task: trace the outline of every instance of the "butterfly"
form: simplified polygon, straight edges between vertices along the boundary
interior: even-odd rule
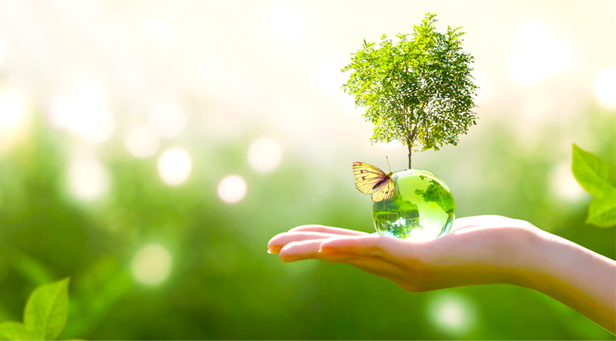
[[[355,177],[355,183],[358,190],[365,194],[372,194],[371,198],[375,203],[392,197],[394,192],[394,183],[391,178],[392,172],[387,174],[378,168],[363,162],[353,162],[353,170]]]

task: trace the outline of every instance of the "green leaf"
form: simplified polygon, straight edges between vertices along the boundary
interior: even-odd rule
[[[612,191],[611,193],[608,193],[602,196],[595,197],[591,203],[589,209],[589,213],[586,222],[601,227],[610,227],[616,225],[616,191]]]
[[[68,288],[69,278],[60,281],[38,287],[30,296],[25,309],[24,320],[25,325],[34,333],[36,339],[52,340],[58,337],[65,325],[68,313]]]
[[[0,324],[0,339],[5,340],[32,340],[37,338],[24,324],[15,322],[8,322]]]
[[[616,191],[616,173],[614,169],[610,164],[593,154],[585,151],[573,144],[573,161],[572,168],[573,174],[576,179],[584,189],[595,196],[601,196]]]

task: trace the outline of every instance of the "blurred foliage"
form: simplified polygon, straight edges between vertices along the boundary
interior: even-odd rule
[[[235,144],[204,148],[208,153],[195,154],[193,173],[186,183],[172,188],[159,179],[154,159],[136,159],[128,155],[120,143],[111,141],[96,152],[110,170],[111,188],[106,196],[90,203],[75,200],[66,189],[68,141],[64,133],[49,128],[42,116],[35,116],[27,136],[0,155],[0,322],[20,320],[25,299],[37,286],[71,276],[68,324],[58,338],[111,339],[578,339],[615,339],[611,334],[578,313],[539,292],[503,285],[460,288],[410,295],[388,281],[361,272],[349,266],[312,261],[284,264],[266,252],[267,241],[274,235],[301,224],[315,223],[372,231],[369,202],[355,193],[351,169],[321,169],[291,154],[275,173],[262,175],[250,172],[244,156],[249,137]],[[546,180],[558,159],[547,135],[531,150],[522,153],[509,127],[495,125],[490,134],[471,150],[457,147],[457,153],[439,154],[423,164],[446,180],[456,176],[452,165],[474,164],[476,177],[452,187],[459,216],[479,214],[499,214],[529,220],[540,227],[608,257],[615,259],[615,229],[584,229],[588,201],[567,204],[554,198]],[[130,261],[139,248],[153,241],[165,246],[173,257],[170,277],[158,286],[146,286],[133,279]],[[614,117],[591,108],[579,126],[597,135],[597,154],[614,162]],[[229,206],[216,196],[216,186],[225,169],[233,169],[243,175],[250,188],[243,201]],[[440,309],[439,302],[453,302],[470,321],[468,330],[439,325],[428,312]]]

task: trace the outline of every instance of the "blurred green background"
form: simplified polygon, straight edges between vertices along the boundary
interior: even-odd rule
[[[616,160],[616,4],[614,0],[574,1],[160,1],[38,1],[0,0],[0,322],[21,320],[26,299],[36,286],[70,276],[70,315],[61,338],[114,339],[615,339],[611,334],[573,310],[538,292],[506,285],[459,288],[418,294],[408,294],[392,283],[344,265],[308,261],[286,264],[265,252],[269,238],[298,225],[316,223],[373,232],[370,198],[356,191],[350,162],[364,161],[385,169],[387,154],[394,170],[406,168],[406,149],[397,143],[370,145],[371,126],[340,88],[346,78],[340,71],[364,40],[375,41],[383,34],[410,33],[426,12],[437,12],[439,30],[464,25],[466,50],[476,57],[475,74],[479,87],[478,123],[455,147],[414,155],[413,165],[436,174],[448,184],[456,198],[457,216],[497,214],[530,221],[537,226],[614,259],[616,239],[614,228],[603,229],[584,224],[591,196],[583,191],[570,172],[572,142],[614,164]]]

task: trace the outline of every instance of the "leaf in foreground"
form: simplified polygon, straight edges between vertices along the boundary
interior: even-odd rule
[[[613,167],[606,161],[593,154],[580,149],[577,145],[573,144],[573,159],[572,170],[575,178],[586,191],[595,196],[601,196],[616,191],[616,173]]]
[[[590,205],[589,210],[587,221],[585,222],[590,223],[600,227],[610,227],[616,225],[616,192],[613,192],[607,195],[594,198]]]
[[[31,294],[26,306],[24,316],[24,322],[27,327],[38,339],[53,340],[58,337],[65,325],[68,313],[68,286],[69,278],[46,285],[40,286]]]

